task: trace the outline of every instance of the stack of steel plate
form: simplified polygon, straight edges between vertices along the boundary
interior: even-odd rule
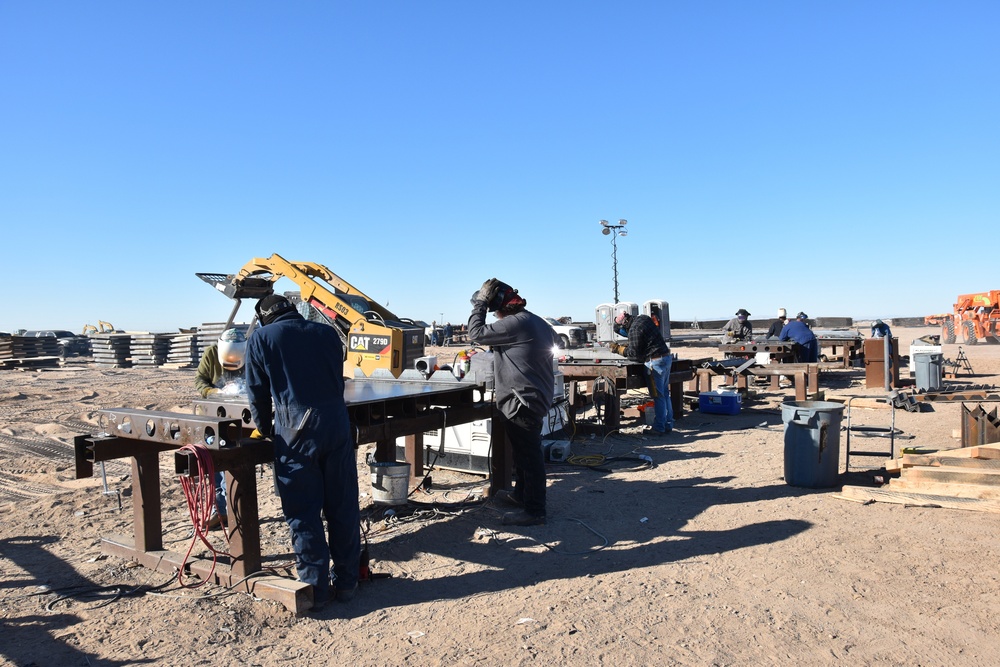
[[[131,357],[133,366],[161,366],[167,358],[168,340],[168,334],[144,332],[132,334],[131,347]]]
[[[56,338],[49,337],[2,336],[0,340],[0,368],[34,368],[57,367],[61,366],[60,346]]]
[[[96,364],[100,366],[115,368],[131,368],[131,334],[123,333],[105,333],[93,335],[92,340],[93,357]]]
[[[169,346],[165,366],[176,368],[188,368],[195,367],[199,360],[196,335],[189,333],[182,333],[178,334],[169,334]]]

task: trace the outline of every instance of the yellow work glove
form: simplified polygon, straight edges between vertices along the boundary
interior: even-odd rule
[[[206,391],[205,396],[206,398],[220,393],[220,390],[217,388],[211,388]]]
[[[266,437],[259,430],[255,428],[252,432],[250,436],[250,438],[255,439],[265,439]]]
[[[612,343],[611,348],[613,352],[620,355],[624,355],[626,349],[626,345],[616,343]]]

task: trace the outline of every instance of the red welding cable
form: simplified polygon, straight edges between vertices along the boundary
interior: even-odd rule
[[[216,508],[214,486],[214,466],[209,450],[202,445],[188,444],[180,448],[181,452],[187,451],[193,454],[194,466],[189,475],[180,478],[194,529],[194,534],[178,573],[178,581],[183,587],[194,588],[199,587],[210,580],[220,554],[231,558],[231,554],[217,551],[208,540],[208,524]],[[196,543],[200,539],[212,554],[213,563],[208,577],[195,584],[185,584],[183,575],[189,557]],[[228,544],[228,533],[225,533],[226,540]]]

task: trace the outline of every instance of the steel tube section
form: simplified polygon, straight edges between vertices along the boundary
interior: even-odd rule
[[[242,427],[238,419],[231,419],[178,413],[119,408],[100,411],[102,425],[106,434],[130,439],[163,443],[179,446],[186,444],[220,444],[224,442],[237,442],[242,434]]]

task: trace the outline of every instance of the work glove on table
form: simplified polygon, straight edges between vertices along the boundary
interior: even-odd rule
[[[263,435],[259,430],[255,428],[250,435],[250,439],[266,439],[268,436]]]
[[[612,352],[620,355],[624,355],[626,349],[625,345],[617,343],[611,343],[611,348]]]

